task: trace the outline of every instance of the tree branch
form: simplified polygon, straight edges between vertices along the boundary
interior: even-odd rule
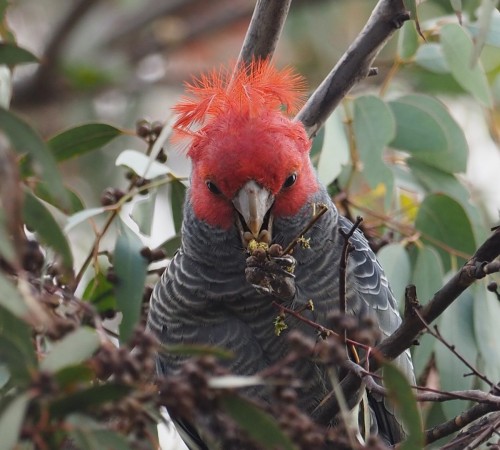
[[[309,136],[314,137],[328,117],[356,82],[368,76],[374,59],[392,35],[410,16],[406,10],[402,0],[380,0],[371,15],[364,28],[330,73],[315,91],[295,118],[303,123]]]
[[[500,255],[500,229],[496,229],[460,270],[457,274],[436,293],[426,306],[419,311],[420,315],[427,323],[431,323],[445,311],[457,298],[464,291],[473,283],[486,275],[484,268],[488,268],[488,264]],[[380,361],[384,359],[393,360],[412,345],[418,336],[425,328],[424,324],[416,314],[407,314],[399,328],[390,336],[374,348],[367,365],[374,373],[380,366]],[[314,419],[322,424],[328,424],[340,409],[333,395],[314,412]],[[341,382],[346,398],[356,398],[362,387],[361,379],[354,372],[350,372]],[[363,362],[361,366],[367,366]]]
[[[238,65],[242,63],[248,64],[253,59],[265,59],[272,57],[278,41],[290,7],[291,0],[258,0],[253,13],[238,60]]]

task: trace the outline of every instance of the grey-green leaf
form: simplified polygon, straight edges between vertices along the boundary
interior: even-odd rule
[[[50,212],[39,199],[34,196],[29,190],[25,190],[25,195],[23,209],[23,217],[27,226],[36,231],[42,242],[48,245],[61,256],[63,265],[68,272],[72,270],[73,264],[73,257],[67,239],[56,221]]]
[[[13,449],[17,443],[23,421],[30,399],[30,394],[27,392],[23,392],[13,399],[3,411],[0,417],[0,432],[2,448],[8,450]]]
[[[14,150],[21,154],[27,154],[33,163],[34,169],[40,172],[41,177],[46,184],[48,189],[53,196],[62,206],[67,206],[69,202],[62,181],[61,176],[57,168],[56,160],[43,141],[30,125],[10,112],[0,107],[0,128],[8,138]]]
[[[364,167],[363,174],[371,187],[375,188],[381,183],[385,185],[387,204],[391,200],[394,182],[392,173],[383,160],[383,154],[386,147],[395,137],[395,121],[391,111],[387,104],[375,96],[370,95],[357,98],[354,103],[354,131],[358,153]]]
[[[404,295],[406,286],[409,284],[411,272],[410,260],[407,252],[404,246],[400,243],[392,243],[385,246],[378,252],[377,256],[383,268],[390,283],[395,296],[400,306],[404,305]]]
[[[457,259],[459,265],[463,264],[467,258],[474,253],[476,245],[471,223],[463,207],[453,199],[443,194],[433,194],[427,196],[420,206],[415,223],[417,230],[421,232],[423,241],[432,246],[438,251],[441,257],[445,271],[451,270],[451,258],[449,250],[452,250]]]
[[[222,408],[229,414],[232,419],[236,421],[241,428],[264,449],[272,450],[278,448],[285,450],[292,450],[296,448],[290,439],[285,435],[271,416],[247,400],[236,396],[226,396],[221,399]]]
[[[82,155],[102,147],[111,141],[115,138],[124,134],[122,130],[107,124],[101,123],[89,123],[66,130],[50,139],[47,143],[57,161],[61,162],[74,157]]]
[[[383,375],[384,383],[388,390],[389,398],[396,407],[404,424],[408,434],[405,440],[400,446],[400,450],[421,450],[424,446],[424,438],[420,416],[414,395],[406,378],[400,370],[393,364],[388,362],[383,364]]]
[[[465,291],[443,314],[439,320],[440,332],[447,342],[455,345],[456,349],[470,364],[475,365],[478,353],[473,328],[473,309],[474,299],[470,291]],[[442,391],[471,389],[474,381],[473,377],[463,377],[464,374],[470,373],[470,369],[465,366],[453,353],[440,342],[435,342],[436,363]],[[443,403],[443,410],[448,420],[459,414],[467,407],[467,402],[462,399]]]
[[[398,149],[407,151],[415,158],[429,165],[449,173],[465,172],[467,164],[468,148],[464,133],[452,117],[444,105],[434,98],[419,94],[414,94],[401,97],[389,103],[396,120],[396,135],[390,146]]]
[[[117,304],[123,316],[120,326],[120,336],[123,341],[127,341],[132,335],[134,328],[139,322],[147,268],[147,261],[141,256],[140,251],[143,246],[139,238],[135,235],[124,225],[122,231],[117,240],[114,252],[114,267],[117,278],[115,289]]]
[[[0,65],[4,65],[13,66],[20,64],[29,63],[33,63],[38,62],[37,57],[27,50],[16,45],[16,44],[9,42],[0,42]]]
[[[96,331],[87,327],[82,327],[65,336],[62,340],[55,343],[45,358],[40,362],[40,369],[54,373],[66,367],[80,363],[93,355],[100,345],[100,339]]]
[[[456,24],[447,24],[441,30],[441,43],[446,60],[450,68],[452,74],[456,81],[461,85],[463,89],[471,94],[486,107],[492,107],[492,98],[485,73],[480,61],[471,67],[471,57],[473,50],[473,44],[470,37],[463,27]]]

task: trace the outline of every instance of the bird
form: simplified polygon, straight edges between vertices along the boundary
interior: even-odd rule
[[[181,245],[153,290],[147,324],[149,330],[164,344],[199,344],[215,346],[231,351],[234,357],[225,364],[236,375],[252,375],[266,369],[289,354],[290,348],[286,337],[277,335],[273,320],[277,316],[276,302],[295,310],[302,310],[309,319],[320,325],[326,326],[329,314],[339,308],[339,270],[346,233],[352,232],[345,278],[346,313],[359,317],[369,316],[377,321],[383,339],[393,333],[401,323],[397,303],[383,270],[363,233],[339,213],[325,187],[319,181],[310,159],[311,142],[302,123],[290,117],[304,99],[305,81],[290,67],[279,69],[268,59],[255,59],[246,64],[228,65],[202,75],[186,85],[186,94],[173,108],[176,117],[173,142],[185,147],[192,164],[189,187],[184,204]],[[304,382],[297,401],[300,408],[310,414],[331,390],[330,379],[317,362],[311,360],[296,367],[297,376]],[[393,444],[404,438],[404,431],[393,409],[381,398],[371,400],[375,425],[388,443]],[[307,245],[298,245],[288,255],[281,252],[270,256],[268,249],[279,244],[280,250],[303,232],[318,204],[327,211],[307,231]],[[164,375],[175,373],[186,358],[166,353],[158,356],[157,371]],[[414,380],[411,357],[406,351],[395,362],[410,381]],[[262,265],[252,254],[252,246],[262,249],[269,265]],[[308,336],[316,337],[316,331],[299,321],[293,325]],[[258,389],[247,394],[264,398],[265,394]],[[303,311],[310,300],[314,305],[313,311]],[[193,436],[192,427],[179,424]],[[204,448],[200,442],[190,448]]]

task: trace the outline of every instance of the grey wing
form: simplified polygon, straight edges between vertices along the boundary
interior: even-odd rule
[[[401,322],[397,303],[384,272],[381,266],[363,234],[357,229],[349,241],[354,247],[354,251],[349,254],[347,270],[348,274],[346,300],[352,300],[355,314],[370,314],[376,318],[384,339],[393,333],[399,326]],[[384,399],[378,396],[369,394],[369,400],[370,406],[375,416],[379,432],[392,444],[402,440],[405,433],[394,412],[394,408]],[[393,361],[405,375],[411,384],[415,384],[414,372],[410,354],[408,350]],[[339,216],[339,226],[346,232],[350,231],[352,224],[345,218]]]

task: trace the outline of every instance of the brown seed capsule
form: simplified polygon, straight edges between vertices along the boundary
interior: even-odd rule
[[[283,252],[283,248],[278,244],[272,244],[269,248],[269,253],[271,257],[277,257],[281,256]]]
[[[138,136],[142,138],[146,138],[150,135],[152,130],[151,125],[149,121],[145,119],[141,119],[143,120],[139,120],[136,124],[136,132]]]

